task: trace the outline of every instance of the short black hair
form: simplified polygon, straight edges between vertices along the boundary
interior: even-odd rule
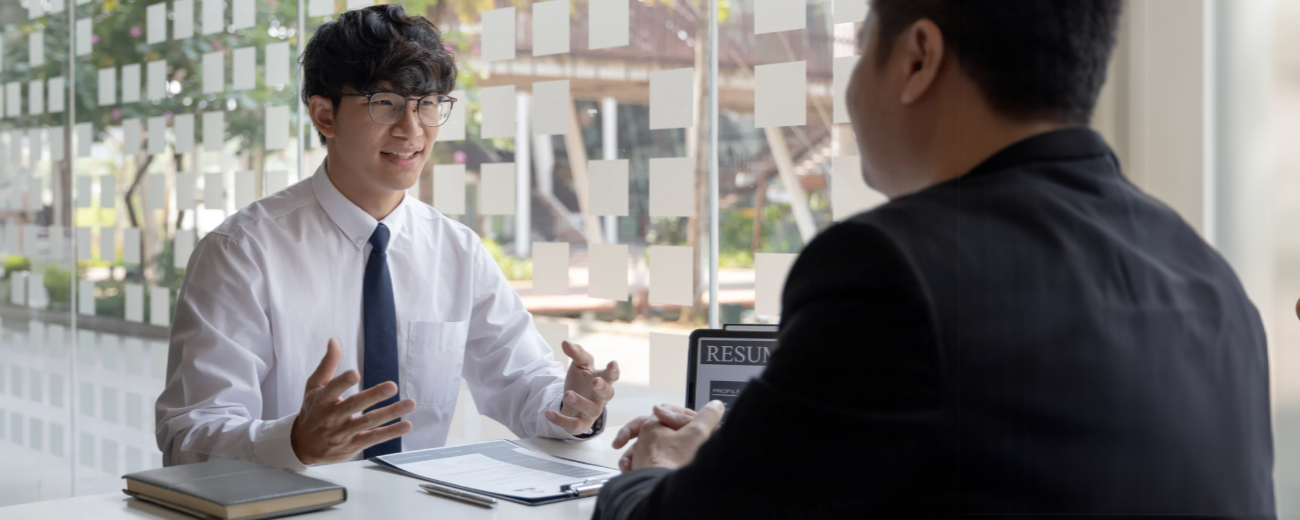
[[[938,26],[949,49],[955,51],[960,69],[976,83],[994,110],[1018,120],[1050,119],[1070,124],[1085,125],[1089,123],[1100,91],[1106,79],[1107,66],[1116,42],[1122,6],[1121,0],[872,0],[872,10],[877,20],[880,64],[888,59],[897,36],[918,20],[928,19]]]
[[[337,108],[347,87],[363,94],[377,91],[381,82],[387,82],[390,89],[402,95],[411,96],[433,92],[444,94],[453,90],[458,71],[454,55],[445,46],[439,30],[423,16],[407,16],[402,7],[390,4],[373,6],[343,13],[335,20],[322,24],[308,42],[300,58],[303,69],[302,100],[306,105],[314,95],[327,96]],[[321,143],[325,144],[325,137],[318,132]]]

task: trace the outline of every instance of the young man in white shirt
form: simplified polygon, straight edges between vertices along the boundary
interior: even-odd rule
[[[521,437],[543,436],[572,440],[591,438],[603,430],[604,410],[619,374],[616,361],[600,369],[580,346],[565,342],[564,351],[573,361],[566,374],[532,324],[531,317],[473,231],[404,194],[418,178],[455,100],[447,96],[456,81],[456,65],[435,27],[422,17],[408,17],[399,6],[382,5],[346,13],[319,28],[303,53],[303,98],[329,156],[313,177],[241,209],[199,242],[188,266],[172,329],[166,387],[156,403],[157,438],[166,466],[218,459],[241,459],[287,469],[439,446],[446,442],[463,374],[480,413],[501,422]]]

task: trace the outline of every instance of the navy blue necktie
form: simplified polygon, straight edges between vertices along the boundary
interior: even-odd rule
[[[372,249],[365,267],[363,293],[364,360],[363,389],[368,389],[388,381],[399,384],[399,392],[385,400],[368,408],[367,412],[393,404],[400,400],[400,389],[397,342],[396,335],[397,329],[393,291],[388,267],[386,250],[390,235],[385,225],[380,223],[370,238]],[[364,456],[368,458],[402,452],[400,437],[364,449]],[[393,424],[399,420],[395,419],[387,424]]]

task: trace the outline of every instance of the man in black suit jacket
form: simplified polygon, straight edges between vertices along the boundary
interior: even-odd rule
[[[892,201],[832,227],[806,247],[787,278],[779,346],[762,376],[750,383],[716,433],[722,407],[713,402],[698,413],[664,406],[620,431],[615,447],[640,437],[621,462],[627,472],[604,487],[594,516],[598,519],[946,517],[956,516],[1195,515],[1210,518],[1273,518],[1274,510],[1267,357],[1263,325],[1231,269],[1176,213],[1128,182],[1104,140],[1087,127],[1115,40],[1120,0],[876,0],[862,37],[866,50],[849,87],[848,102],[868,183]]]

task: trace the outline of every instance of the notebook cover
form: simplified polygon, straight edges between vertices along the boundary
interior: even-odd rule
[[[155,469],[128,474],[122,477],[212,502],[224,507],[329,490],[342,489],[346,500],[346,491],[342,486],[292,472],[263,466],[246,461],[222,460]]]
[[[198,518],[202,520],[223,520],[219,518],[175,504],[124,489],[123,492],[129,496],[166,508],[178,511]],[[340,501],[327,503],[290,510],[269,513],[248,517],[244,517],[238,520],[260,520],[294,515],[324,509],[344,502]]]

